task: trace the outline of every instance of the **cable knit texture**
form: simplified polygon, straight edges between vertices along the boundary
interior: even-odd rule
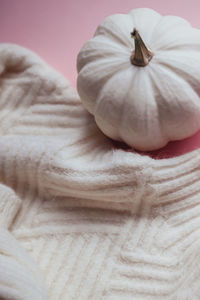
[[[173,159],[154,160],[147,156],[116,149],[112,142],[101,133],[95,124],[92,116],[85,111],[75,90],[70,86],[69,82],[31,51],[13,44],[0,44],[0,218],[0,300],[85,300],[89,299],[122,300],[158,299],[162,300],[200,300],[200,149]]]

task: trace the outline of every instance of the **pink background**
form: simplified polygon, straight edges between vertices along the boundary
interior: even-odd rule
[[[116,13],[126,13],[133,8],[142,7],[149,7],[154,9],[163,14],[178,15],[190,21],[193,26],[200,28],[200,4],[199,0],[192,0],[188,1],[178,0],[169,0],[165,1],[157,0],[148,0],[150,1],[140,0],[131,1],[125,0],[102,0],[98,1],[92,0],[32,0],[0,0],[0,42],[9,42],[19,44],[35,51],[51,65],[67,77],[74,87],[76,87],[76,79],[77,75],[76,68],[76,56],[85,41],[91,38],[98,24],[107,16]],[[151,154],[156,157],[175,156],[190,151],[196,148],[200,147],[200,132],[188,139],[178,142],[169,143],[167,147]]]

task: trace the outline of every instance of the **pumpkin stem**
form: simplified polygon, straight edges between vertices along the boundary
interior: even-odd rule
[[[131,31],[131,37],[133,37],[135,42],[135,52],[134,50],[130,58],[132,64],[137,66],[141,66],[143,67],[147,65],[149,65],[148,64],[154,55],[154,54],[151,50],[147,48],[142,39],[137,29],[134,29],[132,33]]]

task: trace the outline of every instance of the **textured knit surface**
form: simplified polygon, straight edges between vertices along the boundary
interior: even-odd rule
[[[156,299],[163,300],[200,300],[200,149],[173,159],[154,160],[149,157],[116,149],[111,142],[97,128],[92,117],[84,109],[77,94],[65,78],[52,69],[35,54],[30,51],[15,45],[0,44],[0,213],[0,300],[85,300],[89,299],[124,300]]]

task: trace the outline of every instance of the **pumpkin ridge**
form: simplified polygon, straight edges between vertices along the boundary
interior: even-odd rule
[[[143,121],[147,124],[145,124],[146,128],[146,131],[148,134],[146,137],[144,136],[145,139],[148,140],[150,139],[151,141],[149,144],[151,144],[151,150],[154,150],[155,148],[155,131],[152,135],[152,130],[150,125],[154,125],[151,123],[149,123],[150,118],[147,118],[148,114],[147,109],[145,111],[146,116],[142,118],[147,122]],[[166,145],[168,141],[166,138],[162,136],[162,133],[160,129],[160,125],[159,127],[157,123],[156,130],[157,130],[156,134],[157,140],[156,145],[160,144],[159,145],[160,148]],[[150,86],[153,90],[153,86],[154,82],[152,82],[152,80],[150,76],[149,71],[152,68],[145,69],[146,79],[144,82],[144,90],[149,90]],[[154,101],[155,106],[154,109],[156,113],[156,118],[159,117],[159,114],[157,102],[156,103],[155,97],[151,97],[151,101]],[[145,105],[147,108],[148,104],[149,100],[150,99],[146,98]],[[142,132],[138,131],[138,135],[141,135],[141,133]],[[152,144],[152,139],[154,141]],[[147,129],[151,128],[148,131]],[[144,150],[145,151],[144,149],[140,149],[140,150]],[[147,147],[142,147],[145,148]]]
[[[152,78],[153,81],[154,79],[154,87],[156,88],[157,92],[155,92],[155,94],[159,93],[160,95],[161,91],[161,87],[157,83],[159,80],[158,74],[155,72],[154,71],[154,76],[157,78]],[[178,139],[177,137],[171,136],[171,134],[169,134],[164,130],[163,132],[168,139],[168,141],[171,140],[178,140]],[[178,79],[179,82],[184,82],[183,86],[187,86],[186,85],[191,88],[191,87],[186,80],[185,80],[181,77],[176,75]],[[176,102],[180,108],[184,107],[185,104],[181,101],[176,99]],[[166,98],[165,97],[164,93],[163,96],[158,99],[163,99],[167,106],[169,106],[169,105]],[[193,134],[199,129],[200,121],[199,119],[199,125],[195,127],[198,129],[194,130],[193,128]],[[163,128],[168,128],[163,124],[165,124],[161,118],[162,129]],[[168,70],[169,72],[167,73],[173,73],[173,78],[175,73],[169,68]],[[199,98],[198,94],[192,89],[191,93],[192,92]],[[191,135],[191,131],[188,135],[184,135],[186,139],[186,137]],[[162,73],[165,74],[165,70],[163,68]],[[158,102],[156,98],[156,100],[158,105],[158,109],[160,106]],[[175,130],[171,130],[170,131],[173,135],[174,131]],[[193,101],[193,105],[194,103],[197,107],[197,103]],[[199,103],[199,113],[200,111],[200,101]],[[161,66],[163,65],[159,64],[161,68],[163,67]],[[183,130],[184,129],[181,129],[181,133]],[[192,99],[188,100],[189,101],[193,100]],[[182,139],[182,137],[179,138],[180,139]],[[182,111],[181,108],[180,111]]]
[[[182,45],[176,46],[178,45],[173,45],[171,46],[166,47],[168,48],[162,49],[157,49],[156,52],[164,52],[177,51],[175,50],[182,51],[189,51],[187,50],[191,51],[191,45]],[[198,48],[192,51],[194,51],[198,53],[200,50],[200,43],[198,44],[193,44],[193,47],[197,47]]]
[[[94,78],[93,73],[93,71],[91,67],[91,64],[98,64],[98,62],[91,62],[91,63],[87,65],[87,64],[82,68],[78,76],[78,91],[82,99],[85,99],[84,103],[83,103],[86,107],[88,103],[89,102],[90,107],[92,102],[93,104],[94,102],[95,101],[93,100],[98,99],[100,90],[99,88],[95,96],[93,91],[90,95],[90,97],[88,97],[88,85],[86,92],[87,96],[85,96],[85,85],[84,87],[84,91],[82,88],[80,91],[79,85],[80,87],[79,81],[82,80],[82,73],[90,73],[88,71],[84,70],[90,66],[91,73],[92,74],[86,75],[90,77],[90,89],[91,87],[91,79]],[[108,68],[110,72],[110,75],[109,72],[106,76],[104,75],[102,80],[102,77],[100,77],[103,82],[101,85],[104,86],[106,81],[107,81],[121,69],[121,71],[122,71],[128,67],[125,64],[125,62],[122,62],[121,65],[116,63],[115,70],[113,70],[110,66],[106,68]],[[101,70],[105,68],[105,64],[102,64],[101,66]],[[96,84],[95,82],[92,82],[92,86]],[[90,98],[90,99],[88,102],[88,98]],[[89,111],[91,112],[91,107]],[[93,105],[93,109],[94,111],[94,107]],[[82,83],[81,86],[83,86]],[[129,60],[128,63],[129,65]],[[123,65],[123,70],[122,68]],[[98,80],[99,82],[99,77]]]
[[[167,16],[161,16],[160,20],[158,22],[154,27],[154,29],[152,33],[153,33],[151,37],[151,38],[157,40],[155,41],[159,41],[158,37],[155,36],[158,35],[158,32],[155,31],[158,29],[158,31],[165,25],[166,27],[166,24],[162,24],[164,20],[169,19],[169,17],[174,19],[175,20],[179,19],[179,21],[184,21],[184,23],[178,23],[178,26],[176,23],[176,27],[172,29],[177,29],[179,27],[187,26],[185,27],[190,30],[193,29],[193,28],[189,22],[184,19],[180,17],[175,16],[171,16],[165,15]],[[164,37],[163,36],[162,34],[160,38]],[[173,23],[172,26],[170,23],[170,27],[171,26],[173,27]],[[170,29],[168,28],[167,30],[169,31]]]
[[[156,28],[158,25],[158,24],[160,21],[162,17],[163,16],[160,16],[160,20],[155,24],[152,30],[151,34],[149,38],[149,44],[153,43],[152,42],[152,39],[155,37],[153,36]],[[155,54],[154,50],[152,48],[152,50],[154,53]]]
[[[121,72],[121,69],[124,64],[124,68],[128,68],[126,67],[130,65],[128,58],[127,61],[123,61],[119,64],[118,60],[120,59],[117,57],[116,57],[112,59],[112,64],[110,60],[111,59],[104,58],[100,59],[102,60],[100,63],[101,63],[100,68],[101,66],[100,70],[102,71],[102,69],[107,68],[110,70],[110,67],[117,66],[116,69],[119,69]],[[93,65],[99,65],[99,58],[98,61],[93,61],[89,63],[84,65],[80,72],[80,74],[83,70],[89,73],[90,72],[94,73],[93,72],[95,71],[91,68],[93,68]],[[114,74],[118,70],[115,70],[109,73]],[[107,59],[109,63],[110,61],[110,65],[108,66],[106,65],[107,61]],[[85,70],[87,68],[90,70]],[[98,72],[99,74],[99,69]]]
[[[94,36],[96,37],[92,39],[92,43],[95,42],[99,44],[105,44],[106,46],[109,45],[110,47],[115,49],[119,51],[119,52],[126,53],[123,51],[129,52],[126,50],[130,48],[125,47],[122,45],[119,46],[117,43],[117,42],[114,41],[110,42],[108,38],[109,37],[103,37],[105,38],[103,39],[107,41],[102,41],[100,38],[100,35],[96,35],[98,36]],[[113,45],[114,43],[114,47]]]
[[[105,89],[110,85],[110,81],[113,80],[114,76],[116,76],[120,74],[121,73],[122,73],[129,68],[132,68],[132,65],[127,68],[127,65],[124,69],[120,69],[111,76],[110,77],[103,86],[101,90],[100,89],[100,93],[104,93]],[[98,106],[101,101],[101,96],[99,93],[98,96],[96,99],[94,115],[95,115],[98,108]],[[115,127],[116,126],[111,125],[111,126],[116,129],[115,130],[117,129],[117,136],[116,134],[116,130],[115,132],[115,136],[117,137],[115,137],[118,141],[122,141],[121,136],[119,131],[120,130]],[[95,117],[96,124],[97,122],[98,127],[100,127],[100,129],[107,135],[104,131],[104,127],[103,129],[102,126],[99,126],[99,124],[98,120]],[[104,124],[106,122],[108,122],[104,120]]]
[[[177,26],[177,28],[173,28],[173,35],[168,32],[162,34],[157,32],[155,27],[154,36],[152,37],[151,44],[152,50],[157,51],[168,51],[173,50],[188,51],[200,51],[200,30],[196,29],[191,26]],[[181,28],[184,27],[184,29]]]
[[[107,78],[106,83],[101,85],[103,86],[103,87],[101,91],[100,92],[100,93],[104,91],[102,90],[104,90],[106,85],[109,85],[110,80],[112,79],[111,77],[117,75],[118,73],[122,73],[123,72],[127,69],[127,65],[125,66],[124,66],[123,70],[122,67],[118,67],[120,68],[118,70],[114,70],[116,71],[112,73],[114,74],[110,74],[112,75],[108,77],[110,78]],[[98,102],[100,101],[99,96],[99,92],[96,99],[96,106],[98,106]],[[95,110],[96,112],[96,109]]]
[[[105,35],[108,39],[108,37],[111,38],[113,42],[117,42],[121,44],[120,45],[125,47],[126,48],[132,47],[131,39],[128,38],[130,33],[130,32],[127,32],[127,35],[122,31],[120,29],[114,21],[109,17],[106,18],[102,24],[100,24],[94,34],[94,37],[101,35]],[[106,26],[108,25],[110,26],[111,24],[118,29],[119,33],[118,31],[119,34],[116,33],[117,31],[118,30],[114,31]],[[116,14],[113,16],[121,15],[126,17],[127,19],[127,15],[125,14]],[[120,37],[121,34],[124,38],[125,36],[125,40],[124,40],[121,38]],[[101,29],[104,29],[106,33],[101,32]],[[134,24],[132,24],[132,28],[130,28],[130,31],[133,29]],[[131,23],[133,23],[133,21],[131,17],[130,18]],[[108,33],[108,36],[107,35]]]
[[[122,43],[118,44],[115,40],[110,41],[108,37],[106,36],[105,36],[102,38],[106,41],[102,41],[101,38],[103,35],[101,34],[96,35],[92,40],[91,38],[91,40],[93,44],[93,41],[98,43],[101,44],[109,45],[111,47],[116,49],[120,51],[126,51],[130,49],[132,49],[133,45],[134,44],[130,44],[131,47],[128,47],[128,45],[120,44]],[[114,47],[113,45],[114,43]],[[86,43],[87,45],[87,42]]]
[[[151,29],[151,32],[149,29],[148,36],[149,36],[148,41],[146,41],[148,45],[151,40],[150,36],[151,37],[152,36],[154,29],[158,22],[162,17],[159,13],[154,11],[153,9],[147,8],[135,8],[137,9],[133,9],[127,14],[131,16],[133,20],[134,26],[135,27],[139,30],[141,29],[140,18],[143,18],[144,10],[147,13],[148,17],[155,19],[155,22],[151,22],[151,28],[147,28],[150,29]],[[158,17],[159,19],[159,20],[157,19]],[[153,12],[153,17],[152,15]],[[150,35],[149,33],[150,32]]]
[[[166,143],[162,146],[165,146],[169,141],[170,140],[164,129],[165,127],[163,123],[162,116],[161,118],[161,113],[159,107],[161,106],[159,106],[157,97],[153,97],[156,103],[157,111],[158,113],[159,123],[161,126],[161,130],[165,140],[166,140]],[[151,73],[151,70],[149,73],[149,77],[151,81],[152,85],[153,93],[154,95],[159,92],[157,91],[159,90]]]
[[[196,80],[196,78],[191,76],[193,75],[187,73],[184,69],[185,68],[181,69],[180,68],[176,66],[175,68],[174,65],[170,65],[169,62],[165,61],[167,62],[159,61],[159,64],[165,66],[163,67],[170,69],[168,70],[173,70],[174,73],[179,76],[183,74],[189,76],[187,77],[192,77],[192,81],[193,80]],[[192,83],[187,80],[182,76],[181,77],[186,83],[190,85],[191,89],[194,90],[198,98],[199,97],[200,99],[200,96],[193,85],[192,84]],[[200,92],[200,81],[199,79],[199,83],[196,83],[197,87],[199,84],[199,94]]]
[[[79,73],[85,65],[86,64],[82,63],[82,67],[80,61],[82,60],[87,61],[87,64],[91,62],[93,61],[91,60],[96,60],[105,59],[105,52],[104,53],[102,56],[103,57],[99,56],[99,53],[96,53],[94,47],[94,46],[99,47],[97,46],[102,45],[100,46],[101,51],[104,51],[109,47],[111,49],[107,50],[106,54],[107,58],[108,56],[112,58],[116,56],[117,57],[122,58],[130,55],[130,53],[126,47],[117,46],[117,43],[113,42],[111,43],[107,42],[109,41],[103,42],[97,38],[100,36],[96,36],[96,38],[94,42],[91,40],[90,44],[88,44],[86,43],[82,48],[77,58],[77,69]],[[115,56],[113,56],[113,55],[113,50],[115,54]],[[103,44],[104,46],[105,47],[101,47]],[[114,47],[113,45],[114,43]]]
[[[136,75],[138,70],[137,69],[133,75],[132,80],[131,78],[129,88],[126,94],[126,97],[124,97],[122,105],[122,112],[121,114],[122,116],[120,120],[120,126],[118,128],[118,132],[121,139],[122,139],[123,135],[122,131],[123,127],[123,125],[122,125],[124,121],[125,117],[125,108],[126,102],[128,98],[127,95],[129,95],[131,86],[132,86],[133,83],[134,85],[134,78]],[[130,68],[132,67],[131,65]]]
[[[96,63],[98,59],[98,63],[101,63],[102,65],[106,63],[105,62],[107,59],[110,63],[110,58],[114,58],[113,57],[112,53],[106,53],[106,57],[107,55],[106,59],[104,56],[100,57],[100,55],[98,58],[98,54],[94,53],[90,54],[89,55],[84,57],[84,59],[88,59],[89,62],[87,62],[87,66],[89,66],[90,63],[94,63],[94,60]],[[81,72],[82,70],[86,65],[85,63],[81,68],[79,68],[78,72]],[[102,60],[103,62],[100,61]],[[89,60],[88,58],[89,56]]]

